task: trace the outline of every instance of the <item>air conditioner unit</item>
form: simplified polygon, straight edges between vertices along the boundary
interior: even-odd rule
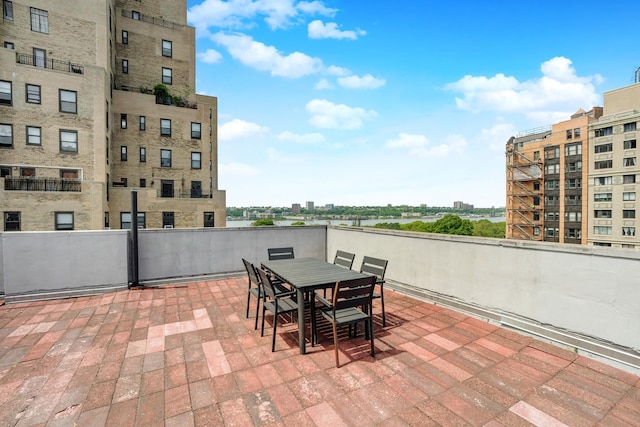
[[[172,225],[164,225],[163,228],[168,229],[172,229],[175,227]]]

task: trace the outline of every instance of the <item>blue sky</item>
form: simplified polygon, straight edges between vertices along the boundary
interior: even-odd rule
[[[218,97],[219,188],[227,191],[227,206],[287,206],[312,200],[318,205],[408,205],[451,206],[457,199],[480,207],[505,206],[505,142],[517,132],[566,120],[576,110],[602,104],[602,93],[634,83],[634,72],[640,65],[640,48],[634,27],[625,15],[604,13],[602,1],[523,1],[337,0],[315,1],[275,0],[188,0],[188,23],[196,28],[196,92]],[[636,1],[617,0],[616,10],[639,11]]]

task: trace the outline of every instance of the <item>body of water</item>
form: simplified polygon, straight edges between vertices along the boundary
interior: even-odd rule
[[[429,222],[434,222],[442,217],[427,217],[423,218],[406,218],[384,219],[366,219],[360,220],[360,226],[372,226],[379,223],[397,223],[404,224],[416,221]],[[354,221],[353,220],[335,219],[328,220],[323,219],[301,220],[307,225],[343,225],[352,226]],[[249,227],[256,220],[231,220],[227,219],[227,227],[231,228],[236,227]],[[482,219],[486,219],[492,222],[504,222],[506,217],[473,217],[471,218],[462,218],[474,221]],[[280,226],[290,226],[293,222],[302,221],[299,219],[291,220],[287,219],[281,220],[274,220],[275,225]]]

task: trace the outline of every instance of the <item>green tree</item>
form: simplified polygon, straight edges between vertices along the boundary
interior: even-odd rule
[[[263,218],[257,220],[250,225],[255,226],[271,226],[275,225],[273,220],[268,218]]]
[[[291,226],[305,226],[305,223],[302,221],[298,221],[291,223]]]
[[[444,234],[463,235],[473,235],[473,230],[474,226],[470,220],[462,220],[459,216],[455,215],[447,215],[435,222],[433,226],[433,232],[438,233]]]
[[[505,238],[506,232],[506,222],[495,222],[495,223],[485,219],[474,221],[474,225],[473,234],[475,236],[483,237],[500,238]]]

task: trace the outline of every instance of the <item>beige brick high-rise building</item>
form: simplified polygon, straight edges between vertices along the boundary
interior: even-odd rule
[[[588,208],[587,192],[588,136],[589,125],[602,115],[602,107],[595,107],[587,112],[581,109],[572,115],[570,119],[547,127],[524,132],[510,139],[506,146],[507,169],[507,227],[506,238],[581,244],[586,244],[587,232],[586,212]]]
[[[594,245],[640,249],[640,230],[637,231],[637,197],[640,169],[638,162],[639,152],[637,146],[637,140],[640,135],[638,129],[640,125],[640,82],[635,84],[604,93],[604,114],[599,120],[589,125],[589,150],[592,160],[589,164],[588,195],[592,207],[589,211],[588,243]]]
[[[59,230],[82,230],[131,227],[131,190],[136,188],[138,196],[138,227],[197,227],[226,226],[225,192],[218,189],[217,127],[217,98],[195,94],[195,29],[186,25],[186,0],[69,0],[52,2],[44,0],[3,0],[3,19],[0,30],[0,210],[3,219],[0,231]]]

